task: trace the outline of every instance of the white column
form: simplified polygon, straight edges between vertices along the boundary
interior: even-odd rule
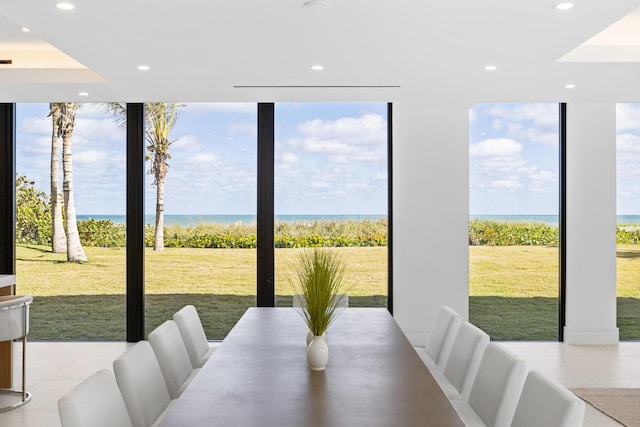
[[[453,108],[421,104],[393,103],[393,168],[394,306],[394,317],[414,345],[424,345],[438,307],[445,303],[468,319],[468,111],[467,107]]]
[[[567,105],[566,201],[567,205],[566,220],[566,323],[564,331],[565,342],[572,344],[616,344],[619,338],[616,320],[616,105],[611,103],[577,103]]]

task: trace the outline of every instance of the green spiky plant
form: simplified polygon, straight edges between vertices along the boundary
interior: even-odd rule
[[[312,250],[306,250],[297,255],[293,262],[293,276],[294,284],[301,295],[304,305],[301,310],[301,314],[311,332],[316,336],[321,336],[335,319],[343,306],[342,302],[346,296],[343,281],[346,265],[338,252],[314,247]]]

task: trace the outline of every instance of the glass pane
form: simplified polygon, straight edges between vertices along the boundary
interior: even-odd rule
[[[469,265],[470,287],[469,318],[496,340],[555,340],[558,336],[558,291],[559,287],[558,252],[558,215],[559,113],[557,104],[480,104],[470,110],[469,170],[470,180]]]
[[[619,329],[620,340],[636,340],[640,339],[640,213],[640,188],[638,184],[638,172],[640,168],[640,104],[617,104],[617,215],[617,325]]]
[[[276,105],[275,116],[275,163],[275,244],[276,306],[291,306],[294,292],[291,264],[297,255],[306,248],[318,246],[333,247],[342,257],[346,265],[345,281],[349,306],[387,307],[387,278],[388,258],[387,253],[387,103],[285,103]]]
[[[18,175],[17,202],[17,293],[35,296],[30,312],[30,340],[121,340],[125,339],[126,237],[125,229],[126,181],[126,143],[124,131],[115,124],[103,105],[82,104],[75,110],[73,104],[17,104],[16,166]],[[54,234],[67,237],[67,244],[61,243],[54,254],[52,242],[52,212],[51,187],[52,165],[58,170],[53,172],[56,181],[65,222],[58,223],[68,232]],[[52,125],[57,113],[61,113],[58,123],[62,123],[61,138],[55,138],[60,150],[52,163]],[[68,262],[67,247],[78,243],[77,235],[82,249],[70,258],[80,260],[84,251],[87,262]],[[63,166],[63,138],[69,142],[67,172]],[[65,189],[72,190],[75,214],[70,210],[72,203],[65,203]],[[72,188],[62,182],[65,176],[72,176]],[[74,228],[72,218],[77,219],[77,233],[73,233]]]
[[[154,185],[155,174],[147,175],[145,198],[146,222],[147,226],[145,262],[146,326],[147,333],[166,320],[186,304],[193,304],[197,309],[209,340],[222,340],[247,308],[256,304],[256,177],[257,151],[256,136],[257,104],[191,103],[177,105],[178,118],[169,135],[171,157],[167,161],[169,167],[165,178],[163,191],[164,211],[164,244],[161,250],[154,250],[154,228],[158,185]],[[154,152],[148,151],[147,167],[151,168]],[[168,112],[174,106],[168,103]],[[152,106],[146,105],[147,114]]]

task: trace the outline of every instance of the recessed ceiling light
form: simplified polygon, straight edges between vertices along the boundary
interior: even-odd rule
[[[497,66],[493,65],[488,65],[484,67],[484,70],[489,71],[493,71],[497,69]]]
[[[87,96],[90,94],[87,92],[82,91],[77,94],[80,96]]]
[[[56,7],[61,10],[72,10],[76,7],[71,3],[63,2],[59,2],[55,4]]]
[[[147,65],[138,65],[137,68],[138,70],[145,71],[149,70],[151,68]]]
[[[31,31],[26,27],[22,27],[21,29],[23,32],[27,32],[27,33]]]
[[[564,88],[565,87],[567,89],[572,89],[576,87],[576,85],[574,84],[565,84]]]
[[[573,8],[574,7],[574,3],[568,2],[564,2],[556,4],[555,8],[559,10],[568,10]]]
[[[311,69],[315,71],[320,71],[324,69],[324,66],[317,64],[318,65],[313,65],[312,64]]]
[[[329,2],[320,0],[308,0],[303,3],[303,7],[306,9],[321,10],[327,9],[329,6]]]

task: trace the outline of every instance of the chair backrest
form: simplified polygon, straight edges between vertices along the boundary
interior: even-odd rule
[[[193,368],[200,368],[204,363],[203,357],[210,349],[207,338],[196,308],[192,305],[186,305],[173,315],[173,319],[176,323],[178,327]]]
[[[0,341],[9,341],[27,336],[29,331],[29,306],[33,300],[32,296],[15,296],[0,296]]]
[[[520,398],[518,402],[511,427],[532,427],[536,426],[555,427],[582,427],[585,413],[585,405],[583,401],[560,384],[536,371],[530,371],[526,378]]]
[[[134,427],[149,427],[159,418],[171,400],[166,384],[156,357],[150,344],[146,341],[140,341],[115,360],[113,364],[115,376],[130,417]]]
[[[132,423],[122,396],[112,372],[107,370],[100,370],[82,382],[58,400],[59,415],[63,427],[132,427]]]
[[[487,426],[500,427],[509,427],[512,421],[516,406],[522,389],[526,374],[526,363],[502,346],[490,341],[485,350],[477,374],[470,392],[468,401],[470,405]]]
[[[426,352],[436,365],[439,370],[443,370],[450,353],[456,334],[461,322],[461,316],[448,306],[441,306],[437,312],[434,325],[426,345]]]
[[[148,337],[149,342],[157,359],[171,399],[176,399],[181,393],[181,388],[185,383],[193,371],[193,366],[186,349],[179,329],[175,321],[171,320],[167,320],[151,332]]]
[[[467,400],[485,350],[490,340],[490,336],[480,329],[468,322],[463,322],[460,326],[457,333],[443,373],[449,381],[460,393],[465,400]]]

